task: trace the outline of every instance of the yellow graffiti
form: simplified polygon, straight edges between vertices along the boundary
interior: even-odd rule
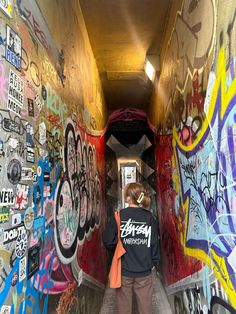
[[[226,87],[226,64],[225,49],[222,47],[219,52],[216,76],[213,87],[207,117],[204,121],[198,137],[190,146],[184,146],[179,139],[176,128],[173,131],[173,139],[174,157],[173,155],[174,164],[178,169],[178,174],[180,171],[180,166],[177,161],[177,146],[181,148],[184,152],[189,152],[196,148],[209,128],[209,123],[212,120],[219,91],[221,92],[221,102],[219,110],[219,116],[221,120],[223,119],[229,103],[230,103],[236,92],[236,76],[233,80],[229,88]],[[215,276],[216,276],[225,290],[233,306],[236,307],[236,292],[234,288],[225,263],[224,257],[218,256],[213,249],[210,248],[208,254],[200,249],[190,248],[186,246],[187,231],[189,215],[189,206],[190,200],[188,196],[182,205],[185,215],[184,229],[185,228],[184,237],[180,239],[184,247],[184,252],[186,255],[193,256],[199,259],[214,271]],[[181,191],[179,193],[182,199],[181,202],[183,202],[183,192],[181,189],[181,184],[177,185],[175,177],[175,184]]]

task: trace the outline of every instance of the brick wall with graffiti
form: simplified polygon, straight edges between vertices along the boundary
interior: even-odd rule
[[[95,63],[83,23],[82,15],[79,10],[75,11],[66,1],[50,1],[50,5],[55,8],[52,13],[64,20],[55,27],[50,29],[36,1],[16,0],[0,1],[0,185],[0,313],[72,313],[89,312],[89,306],[82,288],[87,282],[91,287],[102,288],[106,280],[106,260],[105,251],[101,244],[101,227],[104,223],[104,191],[104,139],[101,131],[104,127],[106,116],[101,88]],[[90,299],[90,303],[96,301],[95,297]],[[54,35],[60,33],[60,40]]]
[[[211,0],[182,0],[177,11],[172,11],[170,21],[175,21],[167,27],[172,29],[163,49],[161,73],[159,81],[155,83],[155,91],[153,98],[151,119],[158,131],[156,154],[157,188],[164,277],[167,292],[175,313],[235,313],[236,305],[236,202],[236,175],[235,170],[236,126],[236,88],[235,63],[236,5],[235,1]]]

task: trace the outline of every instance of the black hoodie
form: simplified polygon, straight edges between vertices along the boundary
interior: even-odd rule
[[[153,266],[158,267],[159,261],[159,251],[157,235],[157,227],[155,218],[150,211],[140,207],[128,207],[121,210],[120,213],[121,222],[120,231],[121,239],[126,252],[122,259],[122,275],[129,277],[141,277],[149,275]],[[117,224],[114,215],[112,215],[103,233],[103,243],[107,249],[114,249],[117,242]]]

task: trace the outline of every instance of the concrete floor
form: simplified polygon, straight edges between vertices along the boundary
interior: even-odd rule
[[[155,271],[153,271],[154,292],[153,295],[152,299],[153,309],[152,314],[172,314],[172,311],[162,284],[160,280],[157,276]],[[117,314],[116,300],[115,289],[112,289],[107,286],[105,291],[102,308],[101,309],[99,314]],[[133,314],[138,314],[138,313],[136,309],[135,302],[134,303],[133,310]]]

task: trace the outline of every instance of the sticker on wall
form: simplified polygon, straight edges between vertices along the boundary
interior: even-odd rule
[[[1,307],[0,314],[10,314],[11,312],[11,306],[5,305],[4,305]]]
[[[41,145],[44,145],[46,142],[46,127],[44,122],[43,122],[39,124],[39,141]]]
[[[4,148],[4,144],[2,140],[0,140],[0,157],[4,157],[5,155]]]
[[[15,201],[14,195],[13,193],[13,189],[6,189],[4,188],[0,190],[0,206],[14,205]]]
[[[9,75],[9,79],[8,98],[8,103],[7,108],[11,111],[15,113],[17,115],[21,117],[21,111],[23,107],[24,101],[24,83],[22,79],[13,71],[10,69]]]
[[[9,208],[7,207],[3,207],[1,208],[0,209],[0,223],[4,223],[9,221]]]
[[[28,203],[28,199],[29,187],[30,186],[22,184],[18,184],[17,187],[16,191],[15,204],[16,209],[21,210],[26,208]]]
[[[45,86],[43,84],[42,87],[41,94],[44,101],[48,100],[47,99],[47,91]]]
[[[12,215],[12,226],[16,226],[20,224],[21,222],[21,214],[19,213]]]
[[[7,61],[13,65],[18,69],[22,68],[21,67],[21,59],[22,49],[21,51],[22,44],[21,39],[18,35],[12,28],[7,25],[7,29],[6,27],[7,33],[5,53],[5,57]]]
[[[24,258],[20,259],[19,266],[19,282],[20,282],[26,278],[26,257],[22,257]]]
[[[33,100],[28,98],[28,116],[30,117],[34,117],[34,104]]]
[[[27,230],[28,230],[32,229],[34,221],[34,210],[30,207],[29,206],[26,210],[24,218],[24,223]]]
[[[24,181],[33,181],[35,178],[34,174],[34,170],[32,168],[22,167],[22,173],[21,180]]]
[[[18,236],[23,234],[26,233],[26,230],[24,226],[22,225],[24,224],[20,224],[20,225],[13,228],[12,228],[5,230],[4,231],[4,241],[3,243],[4,245],[14,241],[16,240]]]
[[[16,159],[12,159],[9,163],[7,169],[7,174],[9,182],[15,185],[19,183],[21,179],[22,167],[20,161]]]
[[[10,119],[6,118],[4,118],[2,124],[2,128],[7,132],[14,132],[18,134],[23,134],[22,129],[20,124]]]
[[[0,3],[0,9],[9,17],[11,17],[11,0],[1,0]]]
[[[11,279],[11,285],[14,286],[17,284],[18,278],[18,273],[16,272],[14,272]]]
[[[21,233],[23,234],[19,234],[16,240],[15,249],[16,256],[19,258],[21,258],[25,255],[27,248],[28,244],[28,240],[27,235],[26,233]]]
[[[39,264],[40,260],[39,258],[40,254],[40,244],[38,244],[34,246],[30,248],[29,247],[28,254],[28,274],[27,278],[29,279],[37,272],[39,268]]]
[[[19,144],[19,140],[15,138],[13,138],[11,137],[8,142],[8,145],[15,150]]]
[[[26,133],[26,146],[29,147],[33,147],[31,148],[35,147],[34,142],[33,135],[34,137],[34,132],[33,128],[31,124],[27,122],[25,126],[26,130],[25,129]]]
[[[38,94],[37,93],[34,99],[34,101],[37,107],[39,112],[41,112],[42,108],[43,105],[41,100]]]
[[[35,153],[33,148],[27,147],[26,158],[27,162],[34,163],[35,161]]]

